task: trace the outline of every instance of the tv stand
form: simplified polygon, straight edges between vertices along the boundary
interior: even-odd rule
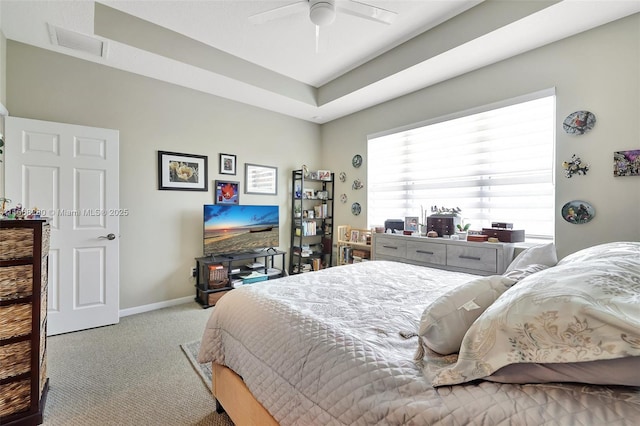
[[[195,286],[196,290],[195,300],[205,308],[213,306],[227,292],[234,288],[234,284],[241,283],[245,277],[253,272],[265,274],[268,279],[275,279],[286,275],[285,258],[286,252],[274,248],[270,248],[254,252],[229,253],[195,258],[197,265]],[[215,283],[209,283],[209,265],[222,265],[222,270],[226,273],[227,283],[220,287]],[[281,255],[280,265],[276,268],[275,259]],[[258,267],[254,267],[258,263],[262,265]]]

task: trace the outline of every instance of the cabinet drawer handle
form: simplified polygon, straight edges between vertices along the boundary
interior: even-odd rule
[[[398,249],[398,247],[397,246],[393,246],[383,245],[383,248],[394,249]]]
[[[417,253],[424,254],[433,255],[434,253],[434,252],[422,250],[416,250]]]
[[[479,261],[482,259],[479,257],[469,256],[461,255],[458,257],[462,259],[473,260]]]

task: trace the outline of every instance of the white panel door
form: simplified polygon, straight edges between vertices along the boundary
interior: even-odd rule
[[[119,131],[12,117],[5,119],[6,144],[5,155],[5,196],[12,200],[12,206],[20,202],[25,209],[37,208],[46,212],[51,224],[51,245],[49,261],[48,304],[48,334],[52,335],[112,324],[119,322],[119,217],[129,213],[119,207]]]

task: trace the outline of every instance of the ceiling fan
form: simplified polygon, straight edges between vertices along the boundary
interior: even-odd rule
[[[331,0],[300,0],[290,4],[255,14],[249,17],[249,21],[255,24],[259,24],[281,18],[298,13],[308,11],[310,20],[317,27],[328,26],[335,20],[336,12],[339,12],[387,25],[392,23],[397,13],[382,8],[352,0],[345,0],[341,1]]]

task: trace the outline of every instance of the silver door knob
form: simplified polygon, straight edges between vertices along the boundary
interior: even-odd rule
[[[104,239],[113,240],[117,237],[112,233],[107,234],[109,235],[103,236],[99,236],[98,238],[100,239]]]

